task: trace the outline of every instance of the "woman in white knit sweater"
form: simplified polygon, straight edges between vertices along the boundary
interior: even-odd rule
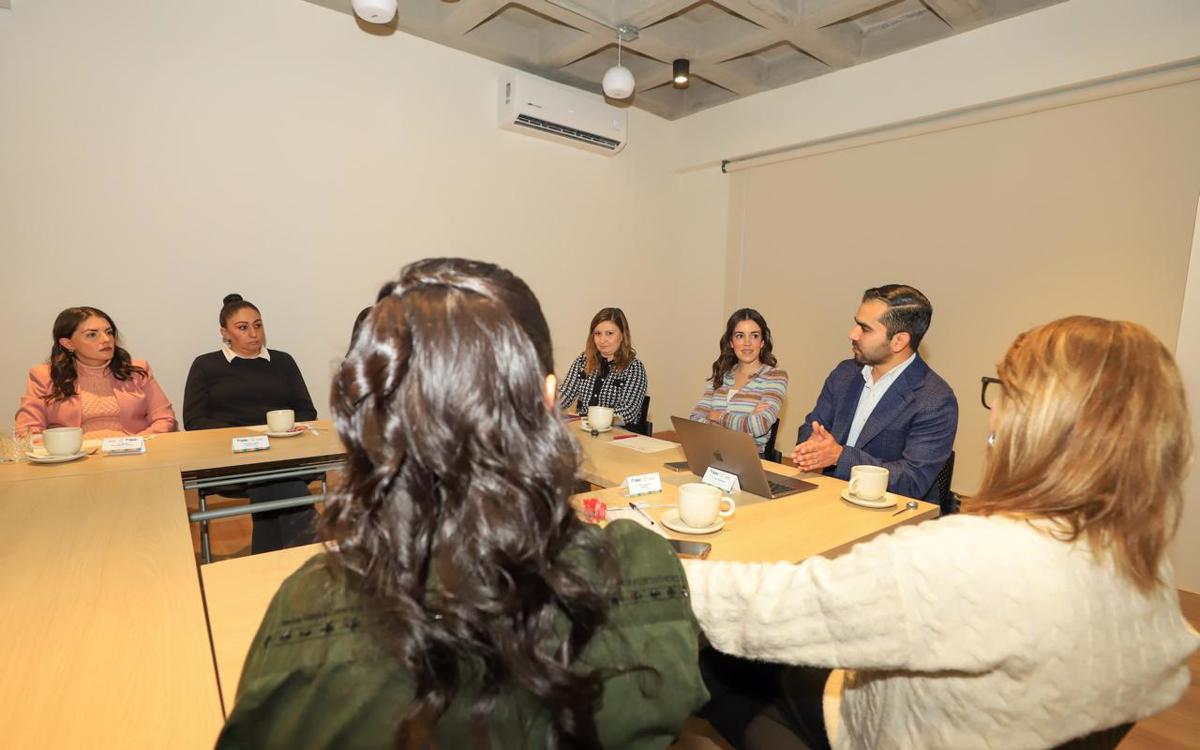
[[[1178,701],[1189,682],[1187,661],[1200,639],[1182,618],[1165,550],[1181,511],[1181,482],[1191,455],[1190,428],[1180,376],[1171,354],[1152,334],[1136,324],[1073,316],[1033,329],[1018,337],[999,366],[999,393],[993,398],[987,464],[981,486],[960,515],[905,528],[865,543],[836,559],[813,558],[800,565],[686,562],[694,610],[710,642],[719,650],[756,660],[849,669],[830,741],[834,748],[1044,748],[1157,713]]]

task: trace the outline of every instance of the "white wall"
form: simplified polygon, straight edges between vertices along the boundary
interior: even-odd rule
[[[727,297],[729,181],[716,170],[718,160],[1200,56],[1200,3],[1193,0],[1074,0],[867,64],[731,103],[672,123],[631,109],[631,146],[612,160],[495,130],[493,84],[503,67],[404,34],[378,38],[361,32],[351,18],[296,0],[177,0],[170,2],[40,0],[0,14],[0,311],[11,335],[0,365],[0,391],[14,409],[25,369],[45,356],[54,313],[69,304],[95,304],[115,315],[135,356],[149,358],[177,403],[190,358],[217,345],[215,317],[222,294],[238,290],[263,307],[272,345],[297,355],[318,404],[324,401],[330,364],[341,354],[354,314],[403,262],[434,253],[468,254],[508,264],[531,281],[551,319],[560,367],[579,350],[590,314],[604,304],[620,304],[630,313],[636,341],[650,370],[656,422],[686,409],[699,391],[732,299]],[[596,273],[608,278],[612,293],[597,292],[583,281]],[[791,393],[794,408],[805,408],[815,394]],[[803,267],[784,268],[802,289]]]
[[[1194,234],[1176,350],[1177,359],[1183,373],[1192,422],[1195,445],[1200,448],[1200,205],[1198,205]],[[1200,506],[1200,473],[1193,458],[1191,470],[1185,484],[1185,505],[1176,543],[1172,549],[1172,559],[1177,571],[1178,586],[1193,591],[1200,592]]]
[[[718,190],[729,204],[730,178],[711,179],[722,160],[859,131],[1185,60],[1200,56],[1200,3],[1195,0],[1072,0],[1040,11],[1010,19],[879,60],[710,109],[675,122],[672,134],[679,142],[680,161],[674,167],[677,192]],[[1173,553],[1181,587],[1200,591],[1200,486],[1196,471],[1187,488],[1187,507]],[[704,242],[689,249],[699,257],[727,256],[724,261],[710,260],[716,267],[738,268],[739,237],[731,237],[728,211],[693,214],[690,231]],[[1200,329],[1200,287],[1197,256],[1193,255],[1179,349],[1185,373],[1200,370],[1200,355],[1186,353],[1183,343]],[[804,361],[804,352],[780,352],[790,371],[805,366],[825,372],[833,363]],[[731,280],[719,275],[712,282],[729,283],[720,320],[738,305],[754,305],[753,299],[739,299]],[[806,413],[817,394],[790,391],[787,414]],[[803,294],[805,264],[812,259],[798,257],[794,266],[777,269],[780,275],[794,276],[797,296]],[[769,320],[773,327],[804,325],[800,317]],[[1200,386],[1190,383],[1193,407],[1200,413]],[[845,329],[811,332],[841,341]],[[794,436],[781,435],[778,447],[787,450]],[[970,408],[975,394],[959,394],[960,402]],[[846,300],[847,319],[852,313],[856,300]],[[929,338],[935,344],[938,334],[936,321]],[[872,279],[861,286],[885,282],[890,279]]]
[[[331,366],[344,351],[355,314],[405,261],[436,254],[476,256],[507,265],[531,282],[550,318],[560,367],[580,351],[594,310],[610,304],[625,308],[650,375],[657,414],[683,410],[661,386],[678,378],[673,335],[689,313],[662,294],[676,281],[678,235],[667,165],[674,155],[667,122],[638,110],[630,110],[631,145],[615,159],[498,130],[494,122],[500,65],[404,34],[381,38],[362,32],[351,17],[296,0],[200,0],[148,3],[125,0],[90,3],[50,0],[23,4],[0,16],[0,241],[3,251],[0,312],[11,334],[0,373],[3,409],[12,414],[28,367],[47,355],[53,317],[64,306],[95,305],[114,315],[134,356],[149,359],[178,408],[191,358],[218,345],[216,316],[222,296],[235,290],[261,306],[271,345],[296,355],[323,415]]]

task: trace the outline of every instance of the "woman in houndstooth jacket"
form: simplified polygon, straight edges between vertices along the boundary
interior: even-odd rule
[[[579,416],[586,416],[589,406],[612,407],[618,423],[633,426],[642,420],[641,408],[648,384],[645,368],[633,348],[627,320],[622,310],[610,307],[600,310],[592,319],[584,352],[579,355],[567,370],[558,389],[558,400],[564,412],[574,406]]]

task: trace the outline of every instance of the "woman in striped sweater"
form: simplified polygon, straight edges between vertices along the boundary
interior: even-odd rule
[[[761,314],[752,308],[742,308],[732,313],[720,342],[720,354],[713,364],[711,378],[700,401],[693,409],[690,418],[695,421],[708,422],[751,434],[755,438],[760,454],[765,448],[770,430],[779,417],[788,384],[787,372],[775,367],[777,361],[772,352],[773,344],[769,327]]]

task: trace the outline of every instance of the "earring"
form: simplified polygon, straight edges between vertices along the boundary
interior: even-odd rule
[[[987,444],[989,448],[994,447],[996,440],[996,435],[994,431],[988,433],[987,440]]]

